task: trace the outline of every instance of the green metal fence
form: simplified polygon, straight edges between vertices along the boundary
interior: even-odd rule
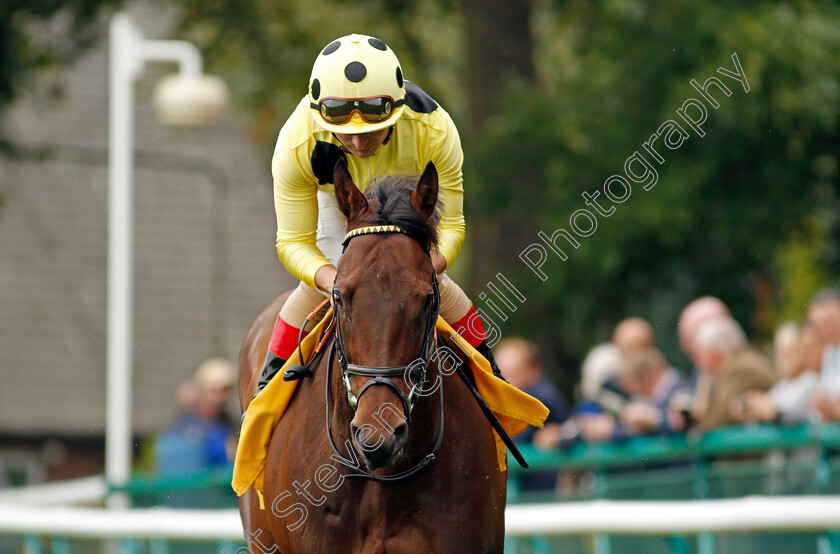
[[[542,451],[523,445],[523,453],[532,467],[524,471],[513,463],[510,468],[509,501],[513,503],[553,502],[588,499],[632,500],[677,500],[731,498],[753,495],[837,494],[840,487],[840,438],[840,425],[782,427],[759,425],[721,429],[702,435],[679,435],[664,437],[638,437],[621,442],[594,444],[580,443],[564,451]],[[749,535],[701,535],[697,537],[592,537],[585,539],[566,539],[509,541],[509,552],[629,552],[652,553],[665,552],[688,553],[778,553],[840,552],[840,535],[834,532]],[[559,490],[534,492],[519,491],[517,478],[529,471],[558,471],[563,476]]]
[[[749,495],[791,495],[838,494],[840,490],[840,425],[781,427],[760,425],[719,430],[702,435],[678,435],[666,437],[640,437],[617,443],[591,444],[580,443],[563,451],[544,452],[525,445],[522,449],[532,468],[524,471],[510,460],[509,503],[565,502],[592,499],[623,500],[677,500],[733,498]],[[586,553],[729,553],[840,553],[840,536],[835,529],[820,533],[704,534],[696,536],[635,537],[605,536],[538,538],[509,540],[505,550],[516,554],[553,552]],[[236,508],[236,498],[230,489],[231,470],[225,470],[175,478],[138,475],[127,485],[110,489],[127,493],[136,507],[158,506],[206,508]],[[195,543],[154,540],[120,540],[121,552],[184,554],[202,552],[243,552],[242,543]],[[0,543],[4,549],[11,545],[28,553],[101,552],[101,542],[53,538],[26,537]],[[528,471],[560,472],[564,486],[555,491],[524,492],[517,487],[518,479]]]

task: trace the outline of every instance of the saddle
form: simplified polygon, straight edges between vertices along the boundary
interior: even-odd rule
[[[234,467],[232,487],[240,497],[250,487],[263,491],[264,471],[269,444],[275,428],[290,402],[300,378],[308,376],[320,357],[326,354],[335,330],[335,322],[330,308],[319,323],[306,337],[299,340],[299,346],[282,370],[285,379],[273,379],[251,403],[243,419]],[[459,373],[494,428],[499,471],[506,471],[506,445],[513,446],[512,453],[518,454],[510,439],[530,425],[541,427],[548,415],[548,410],[541,402],[493,375],[492,369],[486,358],[473,348],[442,318],[438,317],[435,328],[439,348],[445,347],[470,369],[466,371],[459,367]],[[327,305],[326,301],[307,318],[307,324]],[[519,454],[518,461],[528,467]]]

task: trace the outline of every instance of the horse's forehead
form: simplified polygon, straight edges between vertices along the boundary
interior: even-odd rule
[[[413,273],[419,275],[424,273],[424,261],[426,256],[414,239],[402,234],[389,234],[385,235],[371,235],[356,238],[357,243],[347,250],[340,260],[339,270],[340,276],[352,275],[360,279],[368,279],[374,276],[389,276],[398,275],[408,279]]]

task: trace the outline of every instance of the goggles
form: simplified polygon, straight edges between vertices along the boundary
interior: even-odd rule
[[[393,114],[395,109],[404,104],[404,100],[395,101],[391,98],[385,96],[360,99],[342,99],[328,98],[321,100],[318,104],[310,103],[310,108],[318,110],[321,116],[328,124],[343,124],[350,120],[354,112],[359,113],[362,118],[369,123],[376,123],[386,120]]]

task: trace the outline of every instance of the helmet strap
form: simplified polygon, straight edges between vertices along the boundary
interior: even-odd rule
[[[382,144],[383,146],[388,144],[392,136],[394,128],[393,124],[389,129],[388,133]]]

